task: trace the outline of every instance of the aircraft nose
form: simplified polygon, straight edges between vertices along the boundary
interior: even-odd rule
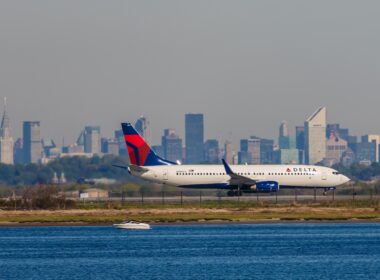
[[[341,175],[341,180],[343,184],[349,182],[350,180],[347,176],[343,175]]]

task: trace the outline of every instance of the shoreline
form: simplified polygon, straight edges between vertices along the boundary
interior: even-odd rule
[[[315,219],[316,220],[311,219],[287,220],[274,219],[270,220],[262,220],[240,221],[222,221],[218,220],[212,221],[193,221],[185,222],[181,221],[171,222],[153,222],[148,224],[155,226],[160,226],[199,225],[242,225],[246,224],[248,225],[252,224],[255,225],[278,224],[356,224],[371,223],[375,224],[380,223],[380,219],[341,219],[333,220],[325,219],[327,220]],[[112,227],[113,223],[97,223],[75,222],[8,222],[0,223],[0,228],[8,228],[31,227],[64,227],[97,226],[107,226]]]
[[[108,226],[126,220],[133,220],[156,225],[180,225],[203,224],[259,224],[282,223],[350,223],[367,222],[376,223],[380,222],[380,212],[378,207],[364,207],[360,208],[338,207],[284,206],[280,207],[214,208],[201,208],[197,207],[185,208],[163,208],[157,209],[153,208],[107,209],[91,209],[45,210],[24,210],[14,211],[8,210],[0,211],[0,227],[31,226],[91,226],[104,225]]]

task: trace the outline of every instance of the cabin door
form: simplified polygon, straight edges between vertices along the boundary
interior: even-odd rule
[[[327,180],[327,172],[323,171],[325,172],[322,172],[322,180]]]
[[[168,180],[168,170],[163,170],[163,180]]]

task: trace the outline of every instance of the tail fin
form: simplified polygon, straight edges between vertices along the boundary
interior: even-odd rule
[[[122,127],[127,148],[130,159],[131,164],[139,166],[144,166],[167,165],[174,165],[177,164],[163,159],[155,154],[153,150],[149,146],[143,138],[139,134],[130,123],[122,123]]]

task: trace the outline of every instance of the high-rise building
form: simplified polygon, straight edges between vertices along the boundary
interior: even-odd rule
[[[127,150],[125,141],[124,134],[122,130],[117,130],[114,132],[115,138],[116,140],[117,138],[118,143],[119,155],[123,156],[127,155]]]
[[[101,138],[101,151],[103,154],[118,155],[119,155],[119,143],[117,139],[111,138]]]
[[[376,161],[376,149],[377,149],[375,141],[371,141],[373,142],[364,142],[356,143],[356,148],[355,146],[354,152],[356,156],[356,162],[363,163],[371,163]]]
[[[14,144],[13,139],[11,133],[10,122],[6,109],[6,98],[4,101],[4,109],[0,130],[0,162],[6,164],[13,164],[14,162]]]
[[[218,140],[214,139],[210,139],[205,142],[204,147],[205,157],[204,155],[205,162],[212,164],[216,164],[219,163],[219,144]]]
[[[229,164],[233,164],[233,157],[234,157],[232,149],[232,142],[228,141],[226,141],[224,147],[224,157],[225,161]]]
[[[298,160],[301,164],[305,163],[305,127],[303,126],[296,126],[296,149],[298,149],[299,156],[299,160]]]
[[[41,160],[42,156],[42,146],[41,139],[40,122],[38,121],[24,121],[23,124],[23,143],[24,159],[24,163],[37,163]]]
[[[327,124],[326,129],[326,137],[327,139],[330,138],[331,133],[335,133],[333,134],[340,137],[338,138],[341,138],[347,141],[349,136],[349,129],[345,128],[341,128],[340,125],[341,124]]]
[[[86,126],[84,130],[84,135],[83,133],[84,139],[84,151],[85,153],[96,154],[100,154],[101,152],[100,131],[100,127],[98,126]]]
[[[277,152],[279,153],[279,157],[278,162],[281,164],[299,164],[299,150],[297,149],[291,148],[293,149],[281,149]]]
[[[151,138],[150,125],[149,121],[146,117],[142,116],[136,121],[135,126],[135,128],[140,135],[145,139],[147,143],[150,143]]]
[[[24,162],[24,157],[23,144],[23,140],[20,138],[19,138],[15,141],[14,146],[14,163],[19,164],[23,164]]]
[[[305,150],[305,127],[303,126],[296,126],[296,148],[299,150]]]
[[[380,135],[370,134],[362,136],[362,142],[368,143],[373,142],[377,143],[376,144],[376,162],[379,162],[379,151],[380,139]]]
[[[240,142],[240,150],[238,154],[238,160],[239,164],[245,164],[243,163],[252,164],[260,164],[261,160],[261,139],[257,137],[252,137],[249,139],[241,139]]]
[[[315,164],[321,162],[325,158],[326,154],[326,107],[321,107],[308,118],[305,122],[305,162],[308,164]]]
[[[178,161],[182,161],[183,157],[182,152],[182,140],[176,133],[174,129],[165,129],[164,132],[164,136],[162,136],[162,145],[164,156],[164,158],[170,161],[174,162]]]
[[[274,150],[274,140],[270,139],[265,139],[261,138],[260,141],[260,163],[263,164],[270,164],[274,163],[274,158],[273,154]]]
[[[347,150],[348,148],[347,141],[339,136],[337,132],[331,131],[330,136],[326,143],[326,156],[324,160],[323,161],[325,166],[331,166],[335,164],[340,163],[343,155]]]
[[[279,131],[279,148],[282,149],[289,149],[290,147],[290,142],[289,144],[290,139],[289,138],[289,134],[288,125],[286,121],[283,121],[280,126]]]
[[[204,158],[203,159],[204,152],[203,154],[204,134],[204,119],[203,114],[194,114],[190,113],[185,115],[185,129],[186,159],[186,163],[193,164],[197,164],[203,162]]]

